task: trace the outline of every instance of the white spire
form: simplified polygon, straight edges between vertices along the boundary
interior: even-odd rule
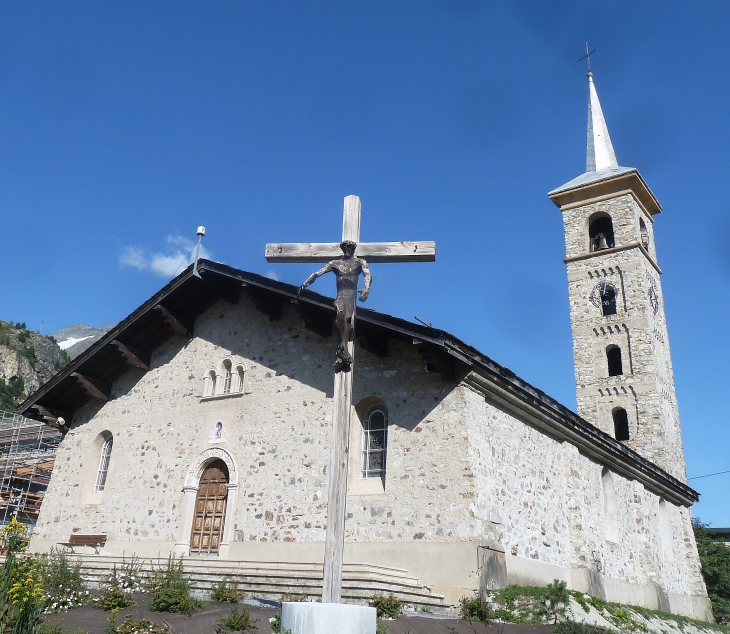
[[[589,96],[587,142],[586,172],[593,172],[612,167],[618,167],[617,161],[600,104],[593,80],[593,74],[589,70],[588,74],[589,84]]]

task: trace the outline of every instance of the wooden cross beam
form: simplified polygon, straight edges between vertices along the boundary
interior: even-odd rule
[[[322,600],[326,603],[337,603],[341,602],[342,574],[344,544],[349,432],[352,406],[354,362],[347,371],[336,371],[334,381],[334,405],[328,498],[323,588]],[[344,200],[342,240],[358,243],[355,255],[369,263],[386,262],[435,262],[435,242],[398,242],[360,243],[361,203],[359,197],[350,194]],[[268,262],[326,262],[343,257],[339,243],[271,243],[266,245],[265,255]],[[354,360],[354,344],[352,335],[348,347],[348,352]],[[354,324],[355,299],[352,295],[352,313]]]

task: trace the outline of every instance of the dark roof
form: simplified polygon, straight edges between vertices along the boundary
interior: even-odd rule
[[[236,304],[242,290],[251,296],[257,308],[273,319],[281,318],[284,305],[294,302],[306,326],[324,337],[331,333],[334,315],[333,299],[307,290],[297,299],[297,287],[207,260],[199,260],[197,277],[192,265],[118,324],[27,399],[20,407],[20,412],[29,417],[46,420],[61,416],[70,422],[74,411],[93,398],[108,399],[112,382],[132,367],[147,370],[151,352],[175,333],[192,338],[195,318],[220,299]],[[457,381],[466,377],[469,384],[555,437],[571,442],[589,456],[643,482],[649,488],[678,503],[689,505],[700,498],[695,491],[522,379],[487,356],[447,332],[358,306],[355,332],[362,347],[379,356],[387,355],[388,339],[400,339],[417,345],[428,369]]]

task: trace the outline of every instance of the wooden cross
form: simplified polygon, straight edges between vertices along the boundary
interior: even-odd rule
[[[326,603],[339,603],[341,599],[345,522],[349,433],[352,404],[353,364],[349,371],[335,371],[334,384],[334,401],[332,441],[328,497],[323,589],[322,601]],[[357,243],[356,256],[364,259],[368,262],[435,262],[435,242],[404,242],[360,243],[361,203],[359,197],[351,195],[344,198],[342,239]],[[339,243],[271,243],[266,245],[266,259],[270,262],[327,262],[342,256]],[[351,338],[347,348],[354,359],[354,337]]]

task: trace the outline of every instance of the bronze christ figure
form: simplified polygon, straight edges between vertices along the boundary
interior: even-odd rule
[[[348,239],[339,244],[343,252],[343,257],[329,262],[322,268],[311,275],[299,288],[299,293],[321,276],[332,271],[337,277],[337,296],[334,304],[336,311],[336,327],[339,337],[335,367],[337,371],[347,369],[354,361],[348,350],[348,344],[354,323],[356,300],[356,294],[360,293],[360,300],[365,301],[368,296],[372,279],[367,262],[363,259],[355,257],[356,243]],[[364,280],[364,289],[357,289],[358,278],[362,272]]]

